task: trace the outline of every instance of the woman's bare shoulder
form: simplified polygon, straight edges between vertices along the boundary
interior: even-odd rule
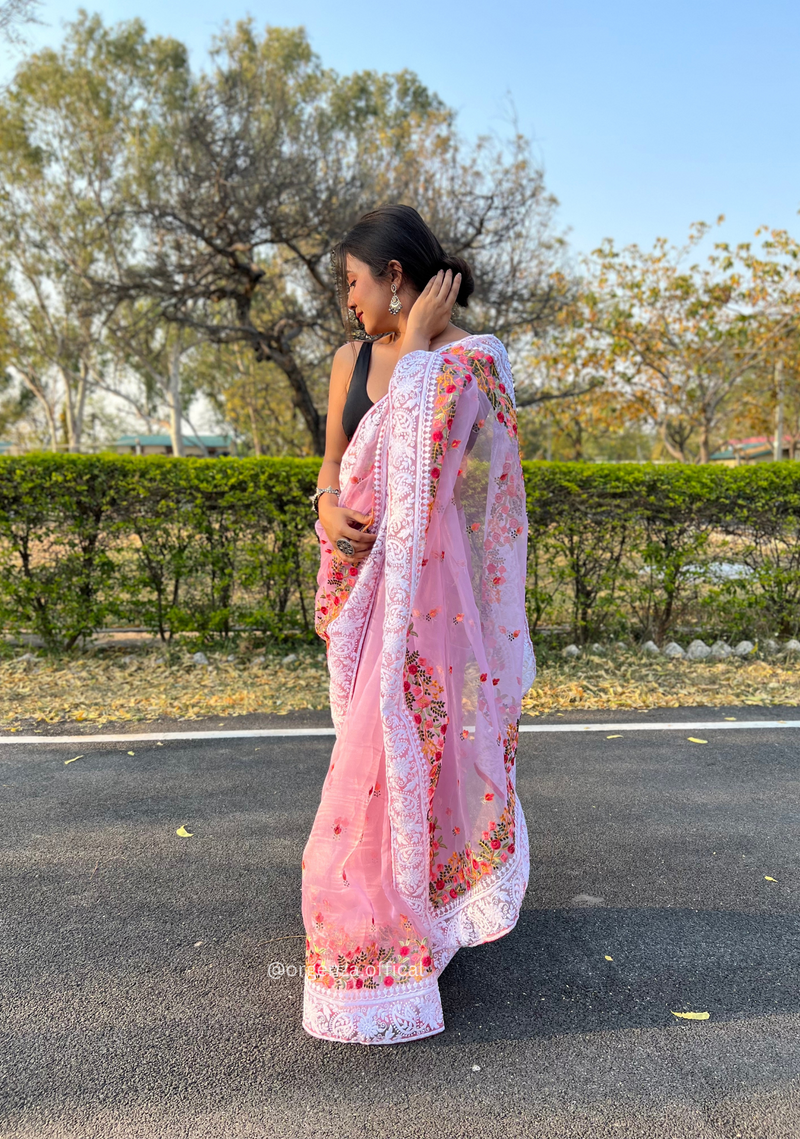
[[[340,366],[354,362],[358,355],[364,342],[359,340],[350,340],[341,345],[336,351],[334,355],[334,363]]]
[[[351,376],[363,342],[354,340],[346,342],[337,349],[334,354],[331,371],[331,384],[333,388],[339,387],[344,391],[347,387],[350,376]]]

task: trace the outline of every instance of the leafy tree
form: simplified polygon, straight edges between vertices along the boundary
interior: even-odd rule
[[[655,424],[667,453],[682,461],[707,462],[730,400],[747,374],[773,356],[797,318],[800,247],[785,234],[775,231],[757,254],[747,242],[732,248],[727,243],[716,243],[705,264],[684,265],[687,256],[708,233],[710,227],[700,222],[693,227],[685,248],[676,249],[660,238],[649,253],[633,245],[618,252],[610,240],[594,253],[582,299],[582,322],[591,329],[604,348],[615,377],[622,378]]]
[[[268,28],[259,38],[249,19],[226,31],[214,44],[215,70],[192,79],[160,117],[153,117],[130,142],[131,177],[123,222],[139,231],[136,259],[108,263],[113,272],[91,272],[96,293],[107,306],[134,300],[153,300],[166,320],[187,327],[217,345],[244,343],[282,375],[289,398],[317,453],[324,451],[327,380],[331,357],[342,338],[336,282],[330,271],[329,250],[363,212],[382,201],[414,201],[452,252],[466,255],[474,262],[481,303],[475,306],[472,324],[509,337],[530,337],[559,303],[550,269],[561,245],[552,232],[553,199],[545,192],[541,172],[531,163],[525,140],[517,135],[507,147],[486,138],[470,149],[457,138],[453,114],[408,71],[389,76],[368,72],[343,78],[322,66],[301,29]]]
[[[94,383],[107,384],[110,365],[121,354],[111,335],[120,333],[120,314],[90,286],[96,275],[118,270],[140,239],[122,206],[127,194],[129,152],[151,118],[158,116],[186,75],[185,48],[174,40],[147,39],[140,20],[109,29],[82,11],[58,51],[47,49],[24,60],[0,103],[0,156],[7,179],[0,193],[0,243],[12,292],[8,340],[10,365],[45,411],[52,447],[57,447],[57,423],[61,406],[70,450],[80,450],[88,395]]]

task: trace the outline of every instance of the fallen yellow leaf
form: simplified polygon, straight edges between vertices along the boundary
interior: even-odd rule
[[[691,742],[703,744],[707,744],[709,742],[706,740],[694,737],[686,737]]]
[[[710,1014],[706,1011],[702,1012],[677,1012],[671,1010],[673,1015],[682,1018],[696,1020],[704,1020],[708,1019]]]
[[[83,757],[84,756],[80,755],[72,759],[65,761],[64,760],[65,765],[75,761],[78,759],[83,758]]]
[[[613,961],[613,957],[612,957],[608,955],[604,955],[605,960],[609,961]]]
[[[127,755],[128,754],[129,756],[133,756],[136,754],[132,751],[128,751]]]
[[[772,877],[768,876],[764,876],[766,881],[776,882],[775,881],[777,880]]]
[[[183,824],[176,830],[176,834],[181,837],[192,837],[193,832],[188,832]]]
[[[727,721],[736,721],[736,717],[727,716],[723,718]]]
[[[609,735],[605,738],[609,739],[622,738],[620,734],[615,734],[611,735]]]
[[[163,743],[159,741],[159,742],[156,743],[156,746],[163,746]]]

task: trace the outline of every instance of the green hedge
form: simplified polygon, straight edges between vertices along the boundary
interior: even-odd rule
[[[52,647],[72,647],[78,639],[108,625],[145,625],[166,640],[183,631],[199,632],[207,638],[228,636],[233,628],[242,626],[279,636],[301,633],[313,638],[313,604],[319,556],[309,501],[320,465],[320,459],[182,459],[154,457],[66,456],[46,455],[0,459],[0,623],[7,631],[30,630]]]
[[[242,628],[277,637],[315,638],[313,607],[319,551],[308,498],[317,482],[320,459],[185,459],[41,455],[0,459],[0,625],[6,631],[34,631],[51,647],[68,647],[106,625],[145,625],[166,641],[183,632],[200,633],[205,640],[225,638]],[[698,628],[711,635],[796,635],[800,629],[800,463],[773,463],[750,467],[525,462],[523,466],[528,500],[529,534],[528,610],[531,629],[560,624],[581,644],[611,632],[662,641],[678,628]],[[722,576],[725,566],[741,576]]]

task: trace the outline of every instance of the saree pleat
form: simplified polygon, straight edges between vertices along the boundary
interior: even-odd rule
[[[433,353],[414,352],[400,359],[387,394],[362,419],[342,460],[340,503],[373,515],[376,540],[369,556],[355,568],[339,559],[318,522],[321,556],[315,614],[317,631],[326,641],[331,682],[331,711],[337,735],[314,824],[303,854],[302,906],[306,937],[303,1026],[312,1035],[341,1042],[382,1044],[422,1038],[445,1029],[437,979],[458,948],[496,939],[515,926],[529,877],[529,847],[524,815],[516,793],[515,761],[521,699],[536,675],[525,610],[527,523],[510,368],[501,342],[480,335]]]

